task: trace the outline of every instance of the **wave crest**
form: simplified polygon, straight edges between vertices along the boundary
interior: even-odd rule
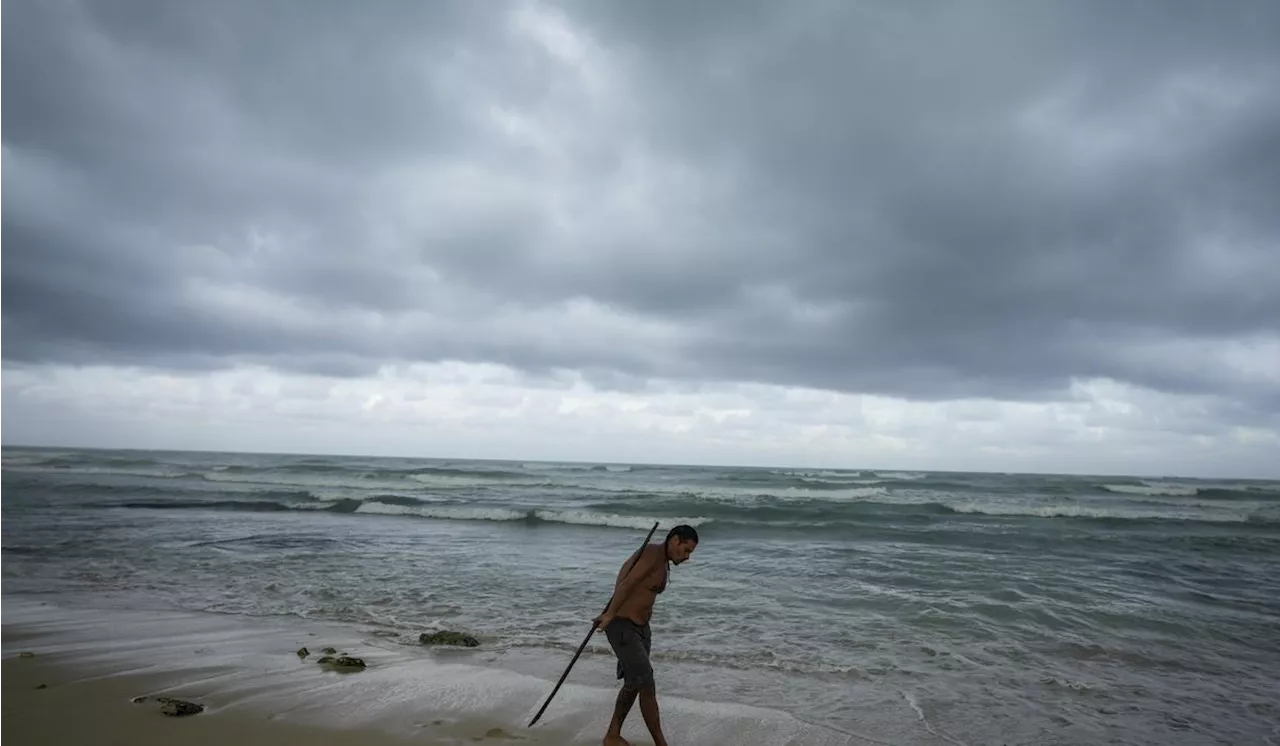
[[[1280,486],[1269,483],[1232,485],[1210,484],[1199,485],[1170,482],[1143,482],[1139,484],[1106,484],[1098,485],[1099,489],[1113,494],[1132,495],[1147,497],[1194,497],[1213,498],[1222,500],[1233,499],[1256,499],[1280,497]]]
[[[657,521],[662,527],[683,524],[696,526],[708,523],[709,519],[702,517],[662,517],[598,512],[587,510],[518,509],[497,507],[459,506],[425,506],[395,505],[373,502],[364,502],[356,512],[369,514],[413,516],[434,519],[540,523],[538,522],[634,529],[646,529]]]

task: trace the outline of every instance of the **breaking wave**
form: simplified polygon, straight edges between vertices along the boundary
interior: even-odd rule
[[[395,495],[358,499],[320,500],[306,493],[276,493],[273,500],[262,494],[253,499],[200,499],[134,500],[112,503],[108,507],[162,510],[306,511],[445,520],[548,523],[644,530],[656,522],[667,527],[681,523],[698,526],[714,523],[725,528],[838,530],[842,526],[865,524],[915,524],[983,517],[1002,519],[1022,518],[1099,520],[1125,523],[1148,522],[1159,523],[1172,522],[1280,524],[1280,515],[1262,510],[1172,511],[1163,506],[1043,505],[965,501],[947,503],[931,501],[909,503],[876,501],[835,504],[817,499],[803,503],[780,502],[750,506],[711,501],[652,500],[599,502],[575,507],[523,507],[450,503]]]
[[[1225,486],[1219,485],[1196,485],[1176,483],[1144,482],[1137,484],[1103,484],[1098,487],[1108,493],[1149,497],[1199,497],[1225,499],[1258,499],[1270,496],[1280,498],[1280,485],[1265,483],[1254,485]]]
[[[714,524],[716,530],[838,531],[871,525],[892,525],[912,530],[948,525],[1005,524],[1011,521],[1108,521],[1129,527],[1172,522],[1213,524],[1246,523],[1252,527],[1280,525],[1280,484],[1273,481],[1115,478],[821,469],[766,469],[456,461],[120,452],[24,451],[16,449],[4,453],[4,486],[24,488],[22,500],[70,500],[114,508],[164,510],[294,511],[408,518],[565,524],[634,529],[658,523]]]

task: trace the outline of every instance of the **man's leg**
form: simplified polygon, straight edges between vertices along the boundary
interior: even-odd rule
[[[649,657],[651,650],[651,637],[649,625],[643,625],[635,628],[643,655],[637,659],[635,667],[637,674],[636,680],[630,684],[639,690],[640,709],[645,723],[656,746],[666,746],[666,740],[661,728],[654,676]]]
[[[652,669],[649,659],[650,641],[648,625],[641,626],[622,620],[615,620],[605,632],[618,658],[620,677],[624,678],[624,685],[616,700],[614,715],[604,740],[605,746],[624,746],[627,742],[621,738],[621,727],[638,695],[640,701],[642,715],[656,746],[667,746],[661,730]]]
[[[639,691],[625,684],[620,690],[616,700],[614,713],[604,740],[604,746],[630,746],[628,742],[621,737],[621,728],[637,697]]]
[[[615,619],[604,632],[618,660],[617,667],[617,677],[623,680],[623,685],[616,699],[614,712],[603,741],[603,746],[630,746],[629,742],[621,737],[621,728],[635,701],[639,692],[639,688],[631,685],[630,677],[625,674],[628,660],[634,665],[637,653],[641,648],[641,643],[634,627],[625,620]]]
[[[641,712],[647,727],[654,741],[655,746],[668,746],[661,728],[659,711],[654,683],[651,679],[640,691],[639,695]]]

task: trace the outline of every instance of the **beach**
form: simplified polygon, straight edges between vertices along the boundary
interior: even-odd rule
[[[653,525],[694,524],[703,538],[691,562],[676,568],[654,611],[654,658],[665,729],[671,743],[814,746],[829,744],[1125,744],[1280,743],[1280,578],[1280,484],[1241,480],[700,467],[5,448],[4,488],[4,730],[30,742],[90,743],[185,739],[387,743],[600,743],[617,690],[613,659],[602,637],[593,638],[538,726],[526,728],[609,595],[617,569]],[[206,706],[197,716],[166,717],[133,697],[174,696]],[[364,670],[341,673],[316,662],[325,646],[366,660]],[[422,644],[420,635],[445,629],[475,636],[474,649]],[[650,743],[636,709],[623,732],[636,743]]]
[[[446,744],[513,741],[510,731],[495,725],[449,715],[447,706],[433,704],[417,677],[441,678],[448,669],[434,670],[428,665],[414,667],[373,652],[374,671],[346,674],[321,671],[314,662],[280,646],[292,641],[337,638],[314,632],[289,634],[282,628],[242,623],[215,615],[141,614],[90,615],[47,605],[6,604],[3,665],[5,733],[15,743],[112,744],[268,744],[305,742],[315,744]],[[192,716],[164,716],[160,710],[160,696],[199,704],[205,710]],[[519,736],[522,743],[572,743],[566,733],[546,732]]]
[[[612,706],[612,691],[572,683],[563,687],[537,727],[526,725],[550,687],[545,681],[485,664],[489,656],[464,650],[424,652],[405,648],[340,624],[274,619],[250,619],[222,614],[63,607],[47,601],[7,600],[4,610],[4,730],[20,743],[210,743],[272,744],[282,742],[446,745],[478,743],[597,744]],[[798,722],[784,714],[726,703],[710,708],[701,703],[673,699],[664,703],[664,719],[690,743],[767,742],[817,745],[837,742],[834,734]],[[342,671],[318,662],[326,648],[361,658],[364,669]],[[160,698],[180,699],[205,708],[193,715],[167,716],[160,712]],[[624,732],[635,744],[649,743],[637,712]]]
[[[174,691],[205,702],[212,687],[194,678],[188,684],[181,675],[118,672],[114,675],[96,674],[66,658],[43,655],[28,659],[6,656],[3,663],[4,733],[13,743],[108,744],[155,744],[184,743],[196,746],[232,743],[247,745],[305,742],[325,746],[349,743],[394,744],[409,743],[411,739],[377,731],[317,727],[277,720],[264,713],[235,710],[198,717],[162,717],[157,706],[132,703],[136,691]],[[42,635],[11,634],[6,630],[6,647],[24,638],[41,639]],[[412,739],[416,743],[448,743],[451,739],[447,735],[439,740]]]

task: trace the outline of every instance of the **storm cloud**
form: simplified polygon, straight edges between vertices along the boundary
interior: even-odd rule
[[[7,366],[108,365],[209,372],[254,364],[286,373],[365,377],[388,365],[457,361],[505,365],[534,377],[575,370],[603,390],[628,390],[658,380],[677,385],[763,384],[941,402],[975,397],[1011,402],[1069,401],[1080,381],[1107,380],[1168,396],[1209,397],[1219,424],[1280,428],[1280,45],[1280,4],[1265,0],[1224,3],[598,3],[84,2],[23,0],[7,4],[3,31],[4,359]]]

